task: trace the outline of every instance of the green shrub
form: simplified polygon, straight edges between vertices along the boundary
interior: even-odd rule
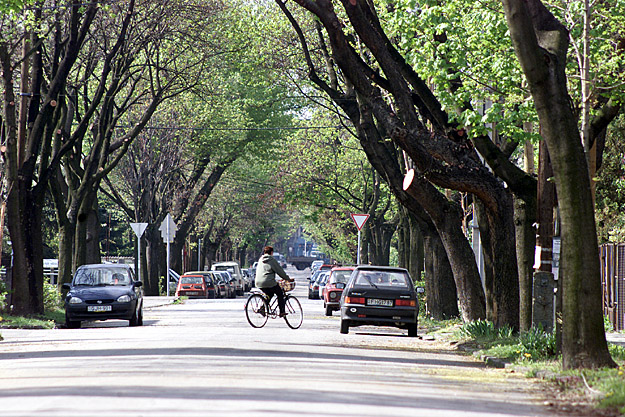
[[[547,333],[540,328],[533,328],[528,331],[523,333],[519,336],[520,354],[524,358],[537,360],[553,358],[557,355],[556,338],[554,333]]]
[[[44,307],[44,311],[52,311],[63,307],[63,303],[62,296],[56,285],[50,284],[48,276],[45,279],[43,291]]]
[[[461,327],[460,331],[461,335],[475,339],[482,340],[490,340],[498,338],[507,338],[512,337],[513,331],[508,325],[501,327],[503,328],[496,329],[493,323],[489,321],[480,319],[475,321],[466,323]]]
[[[605,332],[614,332],[614,328],[611,322],[607,316],[604,316],[604,324]]]
[[[7,307],[6,302],[8,291],[6,285],[6,283],[2,280],[0,280],[0,311],[4,311]],[[3,266],[0,270],[5,270]]]

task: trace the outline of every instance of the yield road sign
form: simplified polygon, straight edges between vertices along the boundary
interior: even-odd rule
[[[355,223],[357,227],[358,231],[360,231],[365,223],[371,215],[367,214],[351,214],[351,216]]]
[[[141,238],[148,225],[148,223],[130,223],[130,225],[132,229],[135,233],[138,238]]]

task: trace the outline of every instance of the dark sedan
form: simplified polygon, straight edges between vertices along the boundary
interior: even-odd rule
[[[408,336],[413,337],[417,336],[418,301],[414,285],[407,270],[400,268],[372,266],[359,266],[353,272],[343,292],[341,299],[341,322],[340,333],[348,334],[350,327],[367,325],[396,327],[408,330]]]
[[[82,321],[86,321],[116,319],[129,320],[131,326],[141,326],[143,322],[142,308],[143,304],[143,296],[142,283],[136,279],[133,271],[129,265],[119,264],[93,264],[80,266],[76,271],[71,284],[63,284],[63,289],[68,291],[65,300],[65,308],[66,324],[68,328],[79,328]]]

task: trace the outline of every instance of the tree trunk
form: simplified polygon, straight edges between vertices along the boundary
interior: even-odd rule
[[[516,196],[514,200],[515,231],[517,244],[516,248],[518,268],[520,301],[519,328],[522,332],[527,331],[532,327],[533,280],[533,276],[534,272],[533,265],[536,231],[533,225],[536,217],[536,198],[526,201]]]
[[[570,105],[565,69],[568,46],[568,31],[545,7],[539,0],[503,0],[504,8],[513,44],[533,97],[541,126],[541,131],[547,143],[553,167],[560,210],[562,245],[561,264],[563,312],[562,343],[563,365],[565,369],[616,366],[608,351],[603,320],[599,257],[589,172],[580,138],[577,120]]]
[[[459,316],[457,292],[453,277],[453,273],[447,255],[445,248],[438,234],[434,229],[425,234],[424,240],[425,252],[425,271],[427,310],[428,316],[438,320],[444,320],[457,317]]]
[[[7,224],[13,248],[12,283],[12,301],[13,307],[12,314],[21,316],[44,313],[43,294],[43,245],[41,227],[41,205],[32,199],[32,194],[24,185],[22,180],[18,180],[7,194]]]
[[[161,276],[165,277],[166,261],[166,250],[157,225],[149,225],[144,234],[145,246],[145,254],[146,266],[147,278],[144,284],[144,288],[145,294],[153,296],[160,295],[159,281]]]

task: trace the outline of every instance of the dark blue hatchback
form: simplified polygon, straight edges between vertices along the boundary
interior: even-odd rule
[[[65,308],[66,324],[68,328],[79,328],[82,321],[89,321],[115,319],[129,320],[131,326],[141,326],[143,322],[142,308],[143,304],[143,294],[142,283],[135,279],[134,273],[128,264],[91,264],[81,266],[76,270],[71,284],[63,284],[63,288],[68,291],[65,300]]]
[[[358,266],[352,273],[343,291],[340,304],[341,316],[340,333],[347,334],[350,328],[364,325],[397,327],[408,330],[408,337],[417,337],[417,330],[418,302],[414,285],[406,269],[367,265],[369,266]]]

